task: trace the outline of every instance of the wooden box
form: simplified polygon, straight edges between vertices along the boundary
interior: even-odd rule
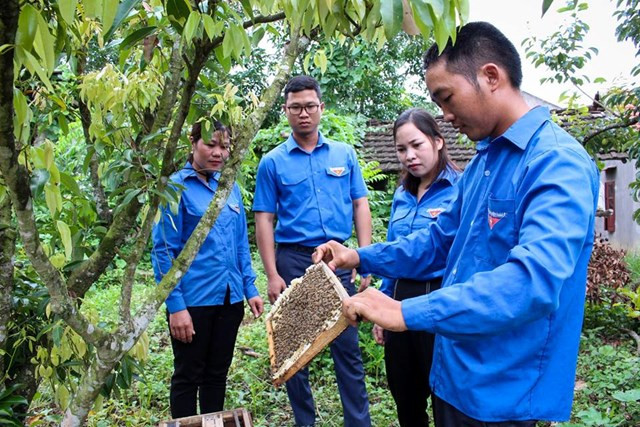
[[[348,323],[342,312],[342,301],[349,296],[341,282],[325,263],[323,262],[308,267],[303,277],[294,280],[274,304],[266,317],[266,323],[273,384],[277,386],[285,382],[306,365],[341,333],[346,329]]]
[[[244,408],[237,409],[193,416],[163,421],[157,427],[245,427],[253,427],[250,413]]]

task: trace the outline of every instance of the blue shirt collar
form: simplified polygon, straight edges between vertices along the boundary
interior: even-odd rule
[[[198,178],[197,171],[194,169],[192,164],[188,161],[187,161],[180,172],[180,176],[181,175],[183,179],[185,179],[189,177],[193,177]],[[214,171],[210,176],[210,178],[213,178],[216,182],[218,181],[221,174],[221,171]]]
[[[450,185],[454,185],[456,182],[459,173],[453,169],[450,165],[447,164],[443,170],[440,173],[434,182],[438,182],[439,181],[444,180],[448,181]]]
[[[499,140],[504,139],[510,142],[522,150],[524,150],[533,136],[544,122],[550,119],[550,113],[548,107],[539,106],[530,110],[507,129],[504,133],[493,140],[489,137],[479,141],[476,147],[478,151],[482,151],[488,148],[490,143]]]
[[[301,148],[296,141],[293,135],[292,131],[288,138],[285,142],[284,144],[287,151],[289,153],[294,149],[298,149],[302,151],[307,152]],[[318,132],[318,142],[316,146],[316,148],[321,146],[325,144],[325,140],[321,132]]]

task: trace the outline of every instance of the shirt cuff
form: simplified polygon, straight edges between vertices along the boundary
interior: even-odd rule
[[[166,305],[168,310],[170,314],[172,314],[176,312],[181,311],[186,309],[186,305],[182,299],[183,298],[176,298],[174,299],[167,299],[166,301]]]
[[[255,285],[250,285],[245,291],[245,297],[247,301],[252,298],[260,295]]]
[[[436,333],[435,328],[435,322],[430,304],[430,295],[424,295],[422,296],[408,299],[401,301],[401,309],[405,324],[409,330],[413,330],[424,331],[432,333]]]
[[[357,268],[358,273],[363,277],[371,274],[371,264],[375,259],[375,250],[372,245],[367,246],[356,249],[357,254],[358,252],[360,264]]]

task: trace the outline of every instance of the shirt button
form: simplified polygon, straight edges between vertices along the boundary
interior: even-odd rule
[[[490,170],[485,170],[484,175],[488,177],[489,175],[490,177]]]
[[[474,221],[473,219],[470,223],[470,226],[473,226],[474,222]]]
[[[322,191],[319,189],[318,188],[317,193],[320,193]]]
[[[457,274],[457,268],[454,268],[452,272],[454,276],[455,275]]]

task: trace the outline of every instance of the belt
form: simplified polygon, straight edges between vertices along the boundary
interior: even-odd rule
[[[442,282],[442,278],[435,278],[428,281],[420,281],[405,279],[400,279],[396,280],[394,288],[394,293],[393,295],[394,299],[401,301],[402,300],[427,294],[440,288]]]
[[[307,254],[311,254],[315,251],[315,247],[306,246],[298,244],[284,243],[278,243],[278,247],[280,248],[292,250],[296,252],[298,252]]]

